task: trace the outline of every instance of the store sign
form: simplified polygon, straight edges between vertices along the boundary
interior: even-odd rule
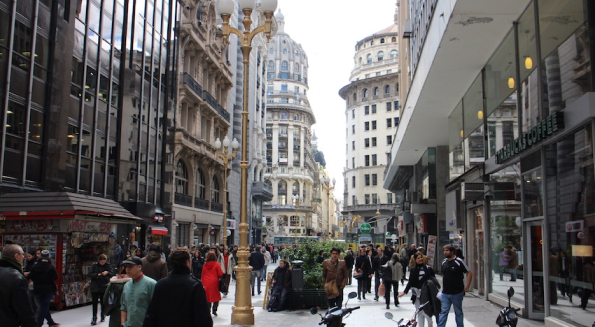
[[[236,223],[237,223],[235,219],[227,219],[227,229],[230,230],[235,230],[236,228]]]
[[[72,220],[67,222],[67,226],[62,229],[66,232],[94,232],[107,233],[111,232],[112,224],[108,223],[98,222],[92,222],[77,220]]]
[[[25,232],[51,232],[49,231],[60,232],[60,225],[59,221],[55,220],[20,220],[16,221],[6,221],[6,233]]]
[[[496,163],[500,164],[530,147],[540,142],[548,137],[555,132],[564,128],[564,119],[563,113],[555,112],[541,121],[527,132],[522,134],[522,136],[512,141],[500,150],[496,152]]]
[[[216,235],[216,230],[210,230],[209,233],[209,235]]]
[[[366,233],[370,233],[371,229],[371,225],[368,223],[362,223],[359,228],[361,233],[368,234]]]
[[[404,231],[404,224],[403,220],[399,220],[397,223],[397,231],[402,232],[400,231]]]
[[[416,222],[417,232],[420,233],[427,233],[427,216],[425,215],[421,215],[417,217],[416,218]]]

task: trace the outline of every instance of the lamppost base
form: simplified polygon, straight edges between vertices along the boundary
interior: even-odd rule
[[[255,325],[254,311],[253,313],[254,307],[252,306],[246,307],[242,307],[232,306],[232,314],[231,325],[241,325],[245,326],[250,325]]]

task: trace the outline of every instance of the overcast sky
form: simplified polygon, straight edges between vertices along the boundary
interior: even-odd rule
[[[345,163],[345,102],[338,94],[339,90],[349,83],[349,77],[354,65],[355,45],[358,41],[379,31],[393,24],[397,0],[278,0],[278,7],[285,17],[285,32],[295,41],[301,45],[308,56],[309,70],[308,82],[309,89],[308,98],[317,121],[313,128],[318,138],[318,149],[323,151],[330,174],[337,182],[334,193],[336,198],[343,201],[343,178],[342,174]]]

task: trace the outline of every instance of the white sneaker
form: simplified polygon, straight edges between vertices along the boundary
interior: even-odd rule
[[[226,298],[227,297],[227,293],[224,293],[223,296],[223,298]]]

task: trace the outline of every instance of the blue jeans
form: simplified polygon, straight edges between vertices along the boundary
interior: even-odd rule
[[[252,270],[251,273],[251,288],[253,296],[254,294],[254,284],[257,283],[258,287],[257,288],[259,294],[261,291],[261,274],[262,270]]]
[[[49,306],[54,296],[54,293],[45,293],[43,294],[33,294],[36,300],[39,307],[38,309],[37,324],[39,326],[43,326],[44,319],[47,320],[48,325],[56,325],[52,318],[49,310]]]
[[[451,305],[454,307],[456,324],[457,324],[457,327],[464,327],[464,322],[463,324],[464,318],[462,308],[462,304],[464,296],[464,292],[457,294],[441,294],[441,310],[437,327],[445,327],[450,309]]]
[[[264,265],[261,271],[261,280],[265,280],[266,282],[267,275],[266,277],[267,271],[267,267],[269,266],[265,265]]]
[[[275,285],[272,292],[273,295],[278,293],[279,297],[277,305],[275,309],[275,311],[279,311],[283,310],[284,304],[286,300],[287,295],[287,291],[283,285]]]

